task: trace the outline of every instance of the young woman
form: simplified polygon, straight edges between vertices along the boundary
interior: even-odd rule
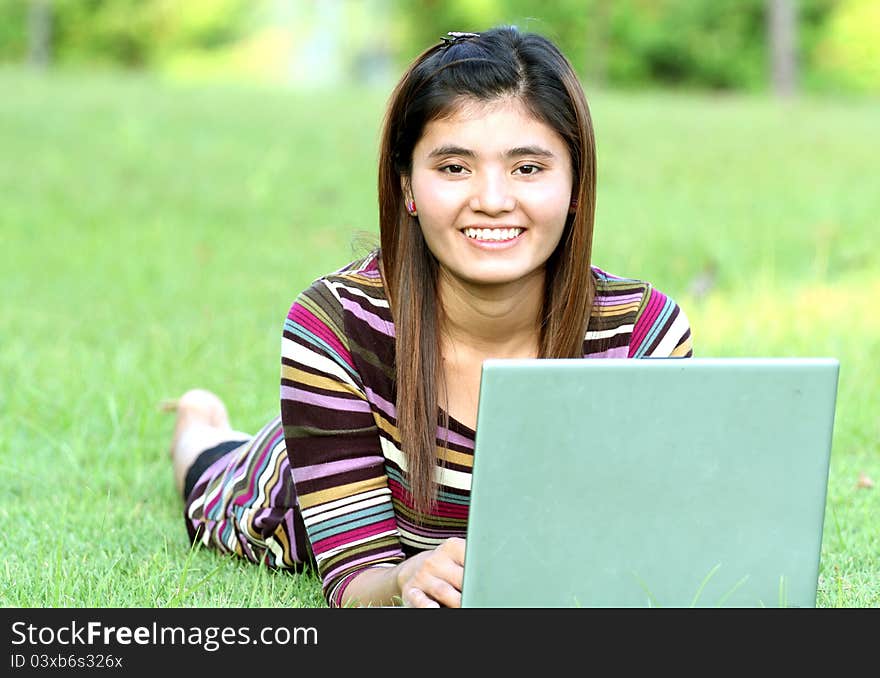
[[[315,563],[330,606],[402,604],[417,607],[459,606],[481,362],[488,358],[594,358],[692,355],[688,318],[671,299],[645,281],[616,277],[590,264],[597,170],[593,133],[585,96],[568,61],[548,39],[504,26],[479,34],[453,34],[415,59],[393,92],[385,119],[379,167],[380,249],[317,280],[294,301],[283,328],[280,415],[253,437],[232,430],[222,401],[209,392],[194,389],[179,399],[172,454],[191,539],[281,569]]]

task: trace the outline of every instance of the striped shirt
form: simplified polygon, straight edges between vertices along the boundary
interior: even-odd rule
[[[475,431],[450,417],[448,430],[438,425],[437,468],[438,500],[430,514],[418,514],[413,507],[406,463],[396,426],[395,393],[395,330],[378,264],[377,251],[317,280],[294,301],[285,322],[282,341],[281,418],[288,457],[300,511],[329,605],[339,605],[346,585],[365,568],[391,567],[419,551],[434,548],[446,539],[466,535]],[[688,318],[675,302],[646,282],[614,276],[594,266],[596,296],[584,343],[584,358],[689,357],[692,353]]]

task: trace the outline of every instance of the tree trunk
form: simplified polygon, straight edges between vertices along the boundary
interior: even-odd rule
[[[586,58],[587,62],[586,71],[590,80],[599,86],[607,85],[608,76],[609,28],[609,17],[610,9],[609,4],[604,0],[593,1],[590,5],[590,19],[588,27]]]
[[[797,13],[796,0],[767,0],[767,27],[771,73],[771,80],[774,93],[782,97],[788,97],[794,95],[797,89],[796,34],[797,28]]]
[[[51,60],[52,32],[52,17],[51,0],[30,0],[28,15],[28,62],[35,67],[44,68],[48,66]]]

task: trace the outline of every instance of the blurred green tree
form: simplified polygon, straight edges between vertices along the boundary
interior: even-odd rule
[[[821,82],[828,82],[841,89],[880,94],[880,0],[838,0],[831,14],[815,36],[814,63],[815,76]]]
[[[67,63],[100,62],[131,67],[151,67],[164,52],[185,47],[212,47],[234,40],[246,29],[248,14],[256,3],[245,0],[0,0],[0,60],[22,59],[39,51],[58,61]],[[34,37],[35,30],[46,37]]]
[[[772,42],[768,32],[768,9],[777,0],[557,0],[548,3],[531,0],[336,0],[335,6],[348,25],[371,27],[366,37],[349,27],[345,36],[361,35],[358,45],[344,44],[354,52],[343,60],[349,70],[391,71],[391,59],[400,67],[451,30],[478,31],[494,25],[513,24],[522,29],[542,33],[558,43],[585,83],[628,87],[650,84],[723,89],[765,90],[772,82]],[[0,60],[43,62],[50,57],[60,63],[106,63],[131,67],[165,68],[170,63],[199,62],[194,72],[213,72],[207,65],[213,56],[231,67],[240,60],[297,58],[290,46],[305,44],[310,36],[302,32],[326,30],[307,18],[290,15],[314,12],[327,0],[0,0]],[[879,0],[785,0],[793,8],[797,23],[788,26],[797,37],[790,63],[797,63],[805,85],[813,90],[831,87],[880,91],[878,46],[880,42]],[[276,25],[266,26],[264,18],[275,15]],[[230,55],[230,48],[246,43],[245,47]],[[275,64],[279,73],[293,65]]]
[[[766,87],[770,81],[768,67],[767,0],[565,0],[537,3],[532,0],[424,0],[400,0],[395,7],[406,16],[410,44],[422,47],[432,44],[448,30],[480,30],[488,26],[505,23],[542,33],[557,42],[585,81],[624,86],[639,86],[650,83],[729,89],[758,89]],[[837,0],[791,0],[797,4],[798,35],[802,40],[797,47],[798,60],[810,63],[809,55],[803,54],[815,46],[816,26],[825,21]],[[420,50],[412,48],[402,55],[404,62]]]
[[[21,59],[27,55],[28,47],[28,4],[22,0],[0,0],[0,60],[6,61]]]

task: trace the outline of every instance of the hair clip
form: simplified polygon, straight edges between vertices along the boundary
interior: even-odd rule
[[[457,42],[481,36],[479,33],[465,32],[448,32],[446,36],[441,37],[441,46],[447,47],[456,43]]]

